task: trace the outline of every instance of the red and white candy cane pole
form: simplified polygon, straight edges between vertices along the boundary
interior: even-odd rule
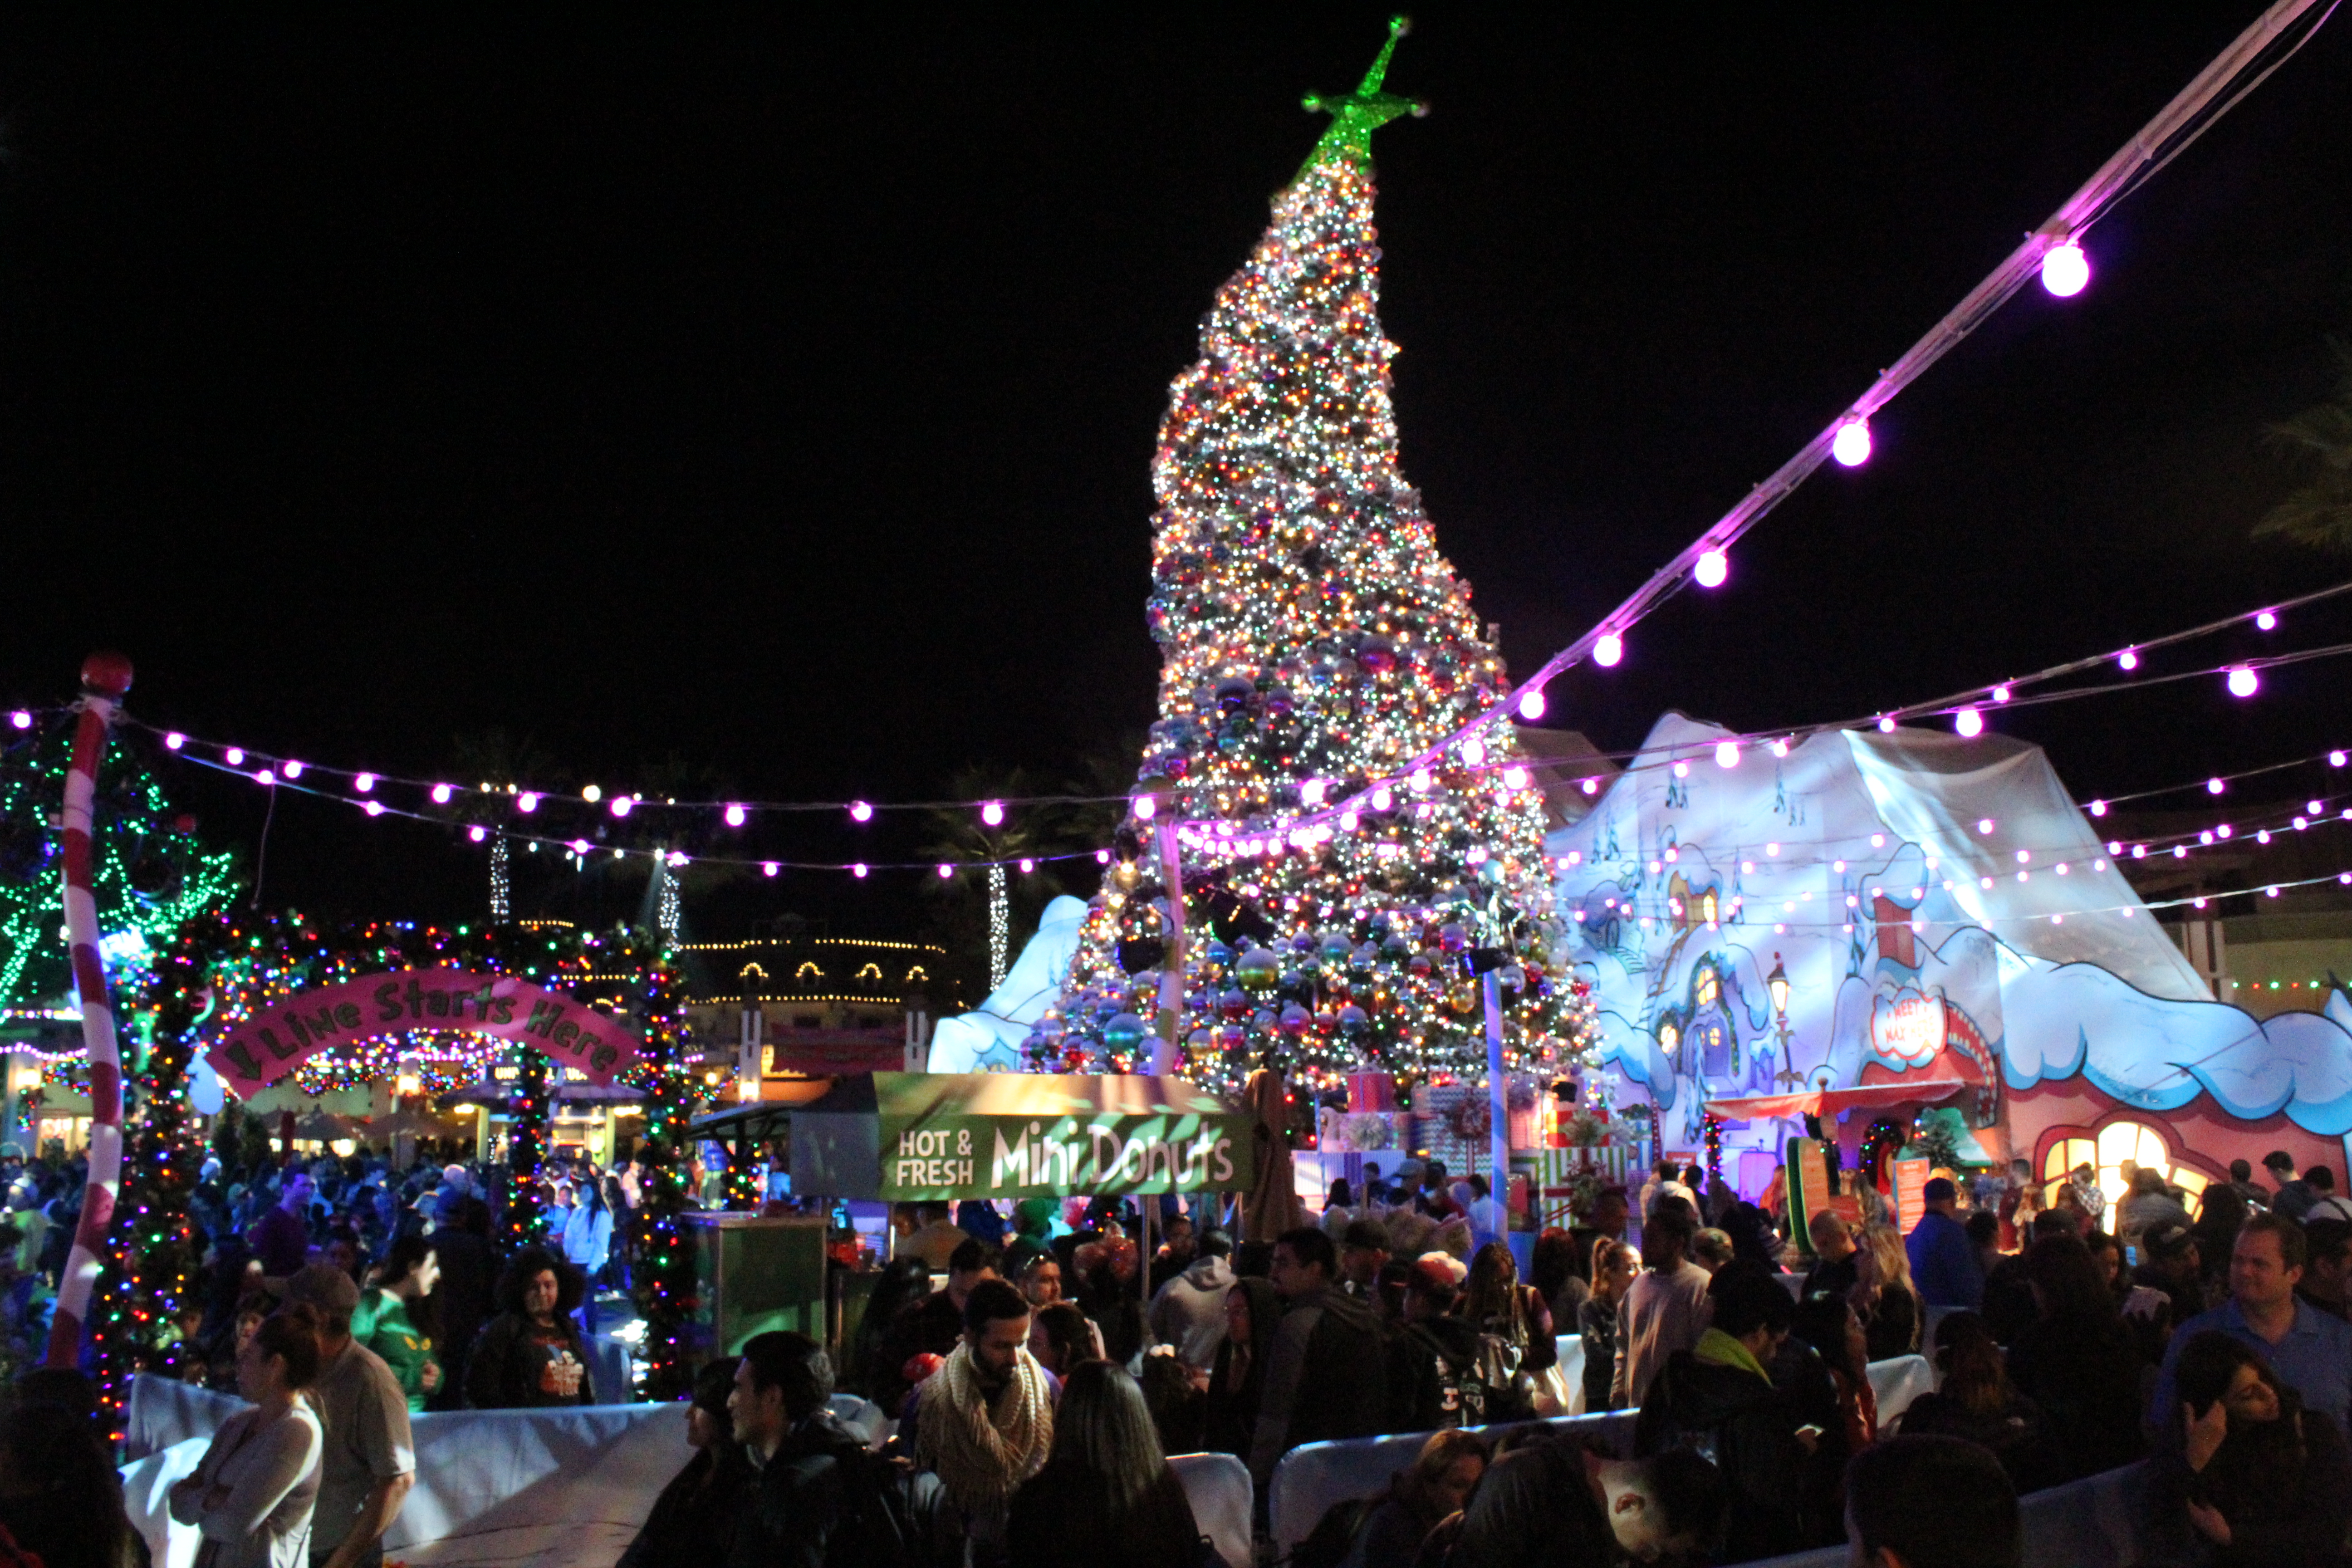
[[[81,667],[82,700],[63,797],[63,890],[67,933],[88,1056],[91,1114],[87,1181],[78,1227],[58,1291],[46,1359],[49,1366],[72,1366],[78,1363],[83,1330],[111,1224],[120,1181],[121,1152],[121,1079],[115,1026],[100,942],[91,879],[94,784],[117,703],[131,685],[132,666],[121,654],[101,652],[90,655]]]

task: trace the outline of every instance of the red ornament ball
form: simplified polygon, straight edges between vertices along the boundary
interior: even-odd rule
[[[133,672],[130,658],[118,652],[101,650],[86,657],[80,671],[80,681],[86,691],[111,698],[119,698],[129,690],[132,683]]]

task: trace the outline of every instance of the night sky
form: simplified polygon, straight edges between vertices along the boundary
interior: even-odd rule
[[[261,10],[170,21],[50,6],[0,16],[0,490],[13,590],[0,625],[0,701],[58,703],[89,647],[118,645],[139,665],[131,710],[154,723],[351,766],[438,775],[467,736],[527,736],[557,777],[776,799],[932,796],[969,765],[1062,779],[1126,747],[1154,714],[1156,655],[1145,633],[1154,431],[1202,315],[1320,130],[1299,93],[1352,86],[1381,38],[1381,8],[1287,6],[1052,20],[965,7],[929,21],[899,13],[377,17]],[[1748,10],[1425,9],[1389,79],[1434,109],[1378,135],[1383,300],[1407,472],[1517,670],[1572,638],[1822,426],[2253,18],[2252,2],[2224,6]],[[2326,333],[2352,331],[2352,23],[2341,19],[2091,235],[2094,284],[2072,302],[2030,289],[1874,423],[1879,455],[1862,471],[1824,470],[1738,549],[1727,590],[1683,595],[1636,632],[1626,665],[1556,681],[1549,721],[1629,749],[1665,707],[1748,728],[1866,714],[2352,578],[2352,561],[2246,538],[2299,475],[2263,429],[2327,394]],[[2212,681],[2004,717],[2085,797],[2163,785],[2352,742],[2347,662],[2277,671],[2256,703],[2232,703]],[[447,834],[285,795],[270,832],[267,900],[349,915],[478,915],[483,853]],[[921,879],[808,876],[715,889],[688,908],[704,935],[790,909],[867,934],[912,934]],[[756,850],[833,859],[910,854],[923,835],[821,817],[754,837]],[[172,788],[248,851],[263,822],[262,792],[170,763]],[[2352,605],[2293,618],[2270,643],[2307,647],[2352,636]],[[596,900],[541,878],[517,912],[583,912]]]

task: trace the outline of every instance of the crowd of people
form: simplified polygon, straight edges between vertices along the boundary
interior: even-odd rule
[[[901,1205],[893,1247],[838,1359],[804,1334],[768,1333],[700,1370],[686,1424],[691,1460],[656,1500],[623,1568],[936,1563],[1201,1568],[1212,1556],[1168,1455],[1222,1451],[1246,1465],[1263,1518],[1275,1467],[1300,1444],[1402,1433],[1426,1436],[1384,1490],[1336,1506],[1289,1558],[1295,1568],[1748,1561],[1843,1541],[1906,1568],[2016,1563],[2018,1496],[2148,1459],[2147,1542],[2182,1563],[2337,1563],[2351,1523],[2352,1216],[2324,1169],[2247,1171],[2191,1195],[2150,1171],[2127,1171],[2109,1230],[2105,1194],[2082,1174],[2046,1189],[2023,1171],[1929,1184],[1907,1237],[1865,1186],[1792,1246],[1781,1182],[1751,1201],[1689,1169],[1662,1166],[1640,1192],[1604,1190],[1570,1225],[1538,1237],[1526,1279],[1505,1244],[1461,1245],[1483,1194],[1414,1163],[1258,1247],[1170,1205]],[[188,1314],[185,1370],[247,1400],[168,1502],[205,1539],[204,1568],[373,1568],[414,1476],[412,1412],[587,1404],[589,1263],[612,1270],[621,1174],[577,1170],[544,1241],[499,1259],[488,1240],[496,1173],[294,1160],[225,1181],[210,1171],[195,1215],[207,1237],[205,1310]],[[127,1526],[87,1379],[68,1370],[24,1376],[0,1422],[0,1553],[54,1568],[131,1568],[146,1550]],[[1869,1363],[1917,1351],[1935,1359],[1937,1388],[1882,1419]],[[1631,1436],[1615,1448],[1535,1417],[1624,1410]],[[893,1436],[878,1450],[835,1413],[836,1387],[879,1406]],[[39,1217],[43,1172],[16,1171],[10,1207]],[[453,1283],[491,1281],[452,1334]],[[1582,1374],[1570,1385],[1556,1335],[1581,1335]]]
[[[150,1369],[250,1401],[220,1428],[201,1467],[171,1490],[173,1516],[201,1531],[205,1568],[373,1568],[415,1476],[410,1415],[428,1410],[593,1404],[587,1372],[597,1289],[625,1287],[634,1172],[578,1160],[552,1162],[543,1173],[536,1242],[501,1249],[508,1190],[504,1168],[425,1157],[397,1168],[385,1157],[275,1154],[235,1166],[208,1150],[188,1207],[198,1267],[169,1343]],[[129,1528],[90,1379],[79,1370],[41,1368],[18,1374],[0,1434],[0,1558],[37,1559],[44,1568],[121,1568],[145,1560],[146,1547]],[[81,1161],[0,1154],[0,1330],[16,1368],[39,1361],[87,1177]]]
[[[1324,1220],[1255,1249],[1172,1215],[1150,1261],[1139,1257],[1137,1217],[1099,1206],[1065,1236],[1017,1212],[1003,1228],[941,1206],[900,1215],[900,1237],[940,1261],[947,1287],[929,1291],[928,1260],[887,1271],[849,1347],[842,1382],[900,1417],[898,1446],[986,1561],[1064,1560],[1024,1520],[1067,1521],[1073,1563],[1117,1547],[1151,1562],[1199,1563],[1196,1538],[1157,1458],[1204,1449],[1246,1464],[1262,1510],[1276,1465],[1301,1443],[1400,1433],[1429,1435],[1383,1492],[1336,1506],[1290,1559],[1299,1568],[1754,1559],[1876,1538],[1905,1565],[2017,1562],[2017,1497],[2147,1459],[2157,1512],[2143,1535],[2181,1563],[2336,1563],[2352,1514],[2343,1426],[2352,1404],[2352,1215],[2331,1211],[2329,1172],[2284,1170],[2270,1187],[2242,1168],[2196,1195],[2128,1169],[2113,1215],[2091,1171],[2046,1187],[2022,1168],[1927,1184],[1907,1236],[1874,1191],[1811,1218],[1803,1247],[1792,1244],[1782,1182],[1751,1201],[1690,1168],[1662,1167],[1639,1192],[1603,1191],[1570,1226],[1541,1234],[1526,1279],[1503,1244],[1463,1249],[1458,1232],[1483,1196],[1413,1162],[1392,1181],[1334,1194]],[[1079,1388],[1090,1432],[1115,1386],[1139,1467],[1111,1483],[1108,1460],[1064,1456],[1060,1427]],[[1934,1358],[1938,1388],[1882,1419],[1869,1363],[1916,1352]],[[1633,1415],[1622,1454],[1528,1418],[1612,1409]],[[1582,1376],[1569,1385],[1555,1334],[1581,1336]]]

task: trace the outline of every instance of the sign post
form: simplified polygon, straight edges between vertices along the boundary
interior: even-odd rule
[[[1926,1157],[1898,1158],[1891,1162],[1898,1228],[1907,1237],[1926,1214],[1924,1189],[1931,1175],[1932,1161]]]
[[[1808,1137],[1793,1137],[1788,1140],[1786,1163],[1791,1176],[1788,1184],[1790,1205],[1790,1229],[1802,1254],[1813,1256],[1810,1227],[1814,1215],[1833,1210],[1833,1203],[1823,1145],[1820,1140]]]

